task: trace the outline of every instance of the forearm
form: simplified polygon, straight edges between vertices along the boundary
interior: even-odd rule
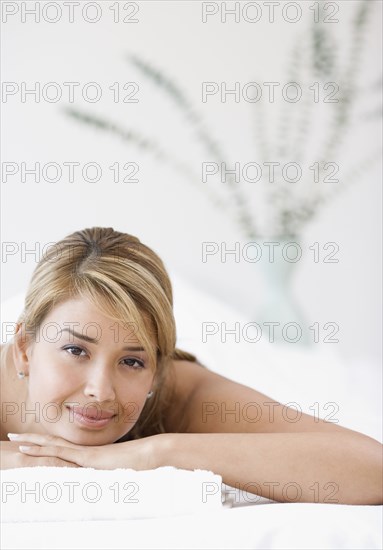
[[[225,484],[268,498],[283,502],[323,502],[343,504],[382,504],[382,447],[379,442],[363,436],[359,437],[347,434],[307,433],[260,433],[256,434],[240,433],[177,433],[165,434],[160,455],[160,465],[169,465],[184,469],[205,469],[221,475]]]

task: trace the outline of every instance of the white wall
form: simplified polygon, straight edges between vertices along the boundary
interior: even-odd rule
[[[268,21],[265,5],[260,23],[234,22],[231,18],[224,24],[217,15],[201,23],[201,2],[139,2],[139,24],[112,23],[111,2],[101,2],[102,16],[98,23],[90,24],[78,17],[70,24],[65,16],[55,24],[20,20],[23,1],[18,4],[20,11],[2,25],[2,77],[5,82],[58,82],[99,82],[104,92],[103,100],[92,105],[79,98],[75,103],[76,108],[111,119],[125,128],[133,128],[160,141],[162,147],[190,164],[198,175],[202,161],[211,161],[198,145],[186,121],[164,94],[150,86],[125,59],[126,54],[136,54],[165,71],[178,82],[224,146],[231,162],[257,161],[259,155],[254,138],[254,106],[247,102],[201,101],[201,82],[206,81],[226,82],[273,81],[287,82],[286,59],[294,40],[300,39],[302,50],[308,47],[304,35],[314,13],[308,9],[312,2],[300,2],[304,17],[295,25],[282,20],[279,9],[274,24]],[[105,176],[100,182],[67,181],[34,183],[30,177],[24,184],[17,175],[2,183],[2,242],[25,243],[30,248],[60,239],[72,231],[95,225],[104,225],[136,235],[160,254],[169,268],[235,306],[251,319],[255,315],[261,300],[263,288],[258,266],[247,262],[201,262],[201,243],[209,241],[233,243],[246,240],[228,214],[213,208],[199,180],[192,185],[171,168],[112,136],[78,124],[64,116],[62,109],[69,103],[23,102],[19,93],[2,103],[2,161],[26,164],[77,161],[83,164],[92,161],[100,162]],[[294,293],[310,322],[337,321],[341,330],[338,348],[345,357],[377,362],[381,352],[381,196],[380,167],[376,163],[367,171],[363,171],[352,186],[321,210],[317,218],[308,225],[302,238],[304,257],[296,266],[293,281]],[[372,106],[364,90],[379,79],[381,2],[374,2],[374,12],[368,24],[368,34],[359,78],[362,112],[379,103],[375,98]],[[354,125],[350,130],[340,158],[334,159],[345,171],[380,146],[379,125],[370,121],[363,126]],[[29,254],[24,262],[19,253],[2,262],[2,300],[24,290],[35,265],[35,258]],[[334,32],[345,57],[350,46],[349,25],[357,3],[338,1],[340,22],[334,25]],[[115,82],[138,81],[141,95],[139,104],[113,103],[108,87]],[[306,249],[315,242],[337,242],[340,248],[338,264],[314,264]],[[140,164],[139,184],[114,183],[108,168],[112,163],[129,161]],[[276,110],[267,105],[268,124],[272,126]],[[253,204],[259,198],[252,192]]]

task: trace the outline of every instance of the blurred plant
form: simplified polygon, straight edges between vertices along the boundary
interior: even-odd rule
[[[320,118],[320,129],[324,136],[324,143],[318,149],[318,154],[309,156],[318,162],[318,183],[323,180],[326,163],[334,159],[352,126],[352,114],[360,95],[380,90],[379,81],[365,90],[358,89],[358,78],[363,45],[366,35],[368,17],[374,3],[361,0],[357,3],[350,29],[351,46],[346,62],[342,64],[339,59],[340,47],[333,35],[332,25],[314,22],[308,30],[308,36],[299,39],[292,51],[287,82],[295,82],[303,89],[307,83],[316,82],[323,86],[331,81],[339,85],[337,102],[326,104],[328,120],[324,116]],[[302,232],[304,226],[329,199],[354,182],[380,157],[380,147],[370,155],[354,166],[342,177],[343,183],[332,184],[333,188],[326,192],[323,184],[317,183],[309,187],[303,182],[282,184],[281,178],[273,183],[267,182],[263,172],[268,209],[270,213],[269,228],[262,232],[259,221],[250,206],[246,191],[237,183],[233,174],[227,174],[226,179],[229,196],[225,199],[224,194],[207,185],[203,188],[215,206],[222,209],[234,218],[246,238],[255,239],[262,236],[286,238],[297,238]],[[265,121],[267,117],[261,101],[253,104],[255,109],[255,137],[258,148],[257,162],[261,164],[276,158],[283,166],[283,161],[301,163],[308,159],[305,150],[310,139],[317,135],[312,123],[314,105],[312,95],[306,94],[295,113],[291,103],[284,103],[276,128],[268,132]],[[189,123],[210,162],[227,163],[228,156],[221,144],[214,136],[179,85],[157,68],[135,55],[130,55],[127,60],[159,91],[165,93]],[[201,176],[185,161],[166,151],[156,139],[145,136],[135,130],[129,130],[97,116],[86,114],[74,108],[66,108],[66,113],[80,122],[111,133],[169,165],[194,184],[200,182]],[[365,114],[364,120],[369,121],[381,116],[381,107]],[[267,136],[273,136],[273,130],[277,135],[274,139],[276,146],[270,146]],[[309,48],[302,49],[302,40],[309,44]],[[323,0],[319,3],[323,19]]]
[[[366,36],[368,16],[373,7],[373,3],[361,0],[356,7],[350,30],[350,48],[348,56],[343,64],[339,61],[340,49],[332,33],[332,26],[324,23],[313,23],[310,29],[310,47],[306,52],[298,44],[294,49],[290,65],[288,81],[299,83],[303,88],[304,82],[319,82],[319,89],[330,82],[339,86],[337,103],[326,103],[326,111],[320,120],[319,132],[323,132],[324,142],[310,158],[318,161],[318,184],[311,186],[309,195],[304,193],[304,185],[293,184],[293,193],[291,185],[278,185],[270,186],[267,198],[274,217],[273,224],[277,234],[295,236],[300,234],[305,223],[312,219],[323,204],[327,203],[329,199],[354,182],[381,157],[380,146],[368,156],[352,167],[341,178],[344,183],[336,183],[327,193],[322,181],[325,176],[324,171],[327,162],[334,161],[352,126],[352,115],[362,92],[358,84],[358,78],[363,46]],[[279,160],[291,160],[300,163],[307,159],[304,148],[316,134],[312,123],[314,103],[306,93],[295,120],[290,120],[290,115],[295,112],[285,104],[280,121],[276,150]],[[262,136],[262,104],[256,108],[258,137]],[[320,21],[324,20],[323,8],[325,3],[319,2],[321,13]],[[363,91],[365,95],[374,91],[376,84]],[[264,143],[262,151],[271,151],[271,147]],[[380,112],[375,112],[368,118],[375,118]],[[300,198],[295,191],[300,189],[302,193]]]

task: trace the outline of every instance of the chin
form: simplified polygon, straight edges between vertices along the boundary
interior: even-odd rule
[[[73,429],[73,426],[70,426],[65,429],[60,430],[56,433],[51,434],[62,438],[70,442],[78,445],[89,446],[98,446],[111,444],[115,442],[120,436],[112,433],[102,432],[88,432],[84,430],[78,429]]]

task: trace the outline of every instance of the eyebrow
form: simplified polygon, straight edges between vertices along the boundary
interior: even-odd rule
[[[59,334],[63,332],[67,332],[77,338],[93,344],[98,344],[99,341],[97,339],[89,337],[90,336],[80,334],[69,328],[65,328],[60,331],[59,330]],[[141,351],[145,352],[144,348],[140,346],[126,346],[128,347],[123,347],[122,350],[129,351]]]

